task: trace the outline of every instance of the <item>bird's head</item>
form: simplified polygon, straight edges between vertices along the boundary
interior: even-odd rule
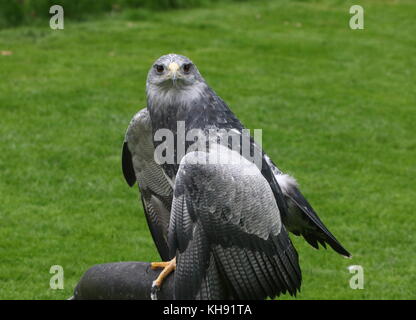
[[[188,58],[182,55],[174,54],[168,54],[163,56],[162,56],[155,61],[149,71],[147,79],[147,89],[151,88],[154,90],[165,90],[176,89],[180,90],[182,89],[187,90],[194,86],[199,84],[204,81],[197,68],[193,62]]]

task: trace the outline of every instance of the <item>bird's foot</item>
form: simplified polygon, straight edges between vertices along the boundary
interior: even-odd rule
[[[152,262],[151,265],[151,269],[163,268],[162,272],[159,275],[155,281],[153,281],[151,289],[151,299],[153,300],[157,300],[157,294],[165,278],[176,269],[176,258],[173,258],[173,259],[167,262]]]
[[[157,295],[160,290],[160,288],[156,283],[156,281],[153,281],[150,294],[151,300],[158,300],[158,296]]]

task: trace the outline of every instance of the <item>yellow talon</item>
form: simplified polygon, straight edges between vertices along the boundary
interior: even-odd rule
[[[154,269],[152,270],[159,268],[165,268],[169,265],[170,261],[166,261],[168,262],[152,262],[151,265],[151,269]]]
[[[162,272],[159,275],[156,280],[152,282],[151,296],[152,300],[156,300],[157,298],[157,292],[159,291],[162,284],[165,278],[176,269],[176,257],[171,260],[167,262],[152,262],[151,265],[151,269],[163,268]]]

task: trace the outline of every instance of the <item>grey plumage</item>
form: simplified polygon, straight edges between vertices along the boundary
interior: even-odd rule
[[[314,247],[328,243],[335,251],[346,256],[350,255],[327,229],[299,190],[295,180],[281,172],[263,151],[260,170],[240,154],[230,150],[231,146],[220,147],[222,154],[238,160],[239,165],[219,164],[210,165],[194,164],[190,160],[196,160],[219,151],[211,148],[206,152],[192,152],[177,160],[177,148],[174,149],[176,162],[159,165],[149,160],[152,147],[157,148],[161,142],[152,140],[150,130],[153,135],[160,129],[168,129],[176,135],[177,121],[184,121],[186,134],[197,128],[206,136],[211,129],[232,130],[241,135],[244,127],[220,97],[208,86],[196,67],[187,57],[171,54],[159,58],[149,71],[146,88],[148,114],[142,111],[146,116],[146,133],[129,134],[130,127],[126,136],[128,152],[123,152],[123,171],[129,184],[132,180],[132,174],[147,186],[152,185],[147,179],[158,181],[149,188],[138,184],[143,195],[149,190],[164,204],[163,210],[152,208],[157,220],[159,214],[166,218],[171,203],[169,228],[158,228],[156,239],[163,239],[163,247],[169,246],[170,257],[177,256],[177,268],[175,278],[175,294],[178,299],[261,299],[278,295],[285,292],[293,294],[300,288],[301,276],[297,254],[289,238],[286,230],[302,236]],[[145,138],[148,152],[139,152],[143,147],[138,140]],[[241,162],[253,173],[249,175],[241,173]],[[258,149],[256,143],[251,139],[251,149]],[[155,218],[151,218],[149,224],[152,231]],[[162,191],[156,190],[159,183],[164,186]],[[142,173],[143,162],[148,170]],[[186,142],[186,150],[192,142]],[[124,159],[133,159],[132,163]],[[144,199],[145,205],[150,200]],[[174,194],[172,201],[172,187]]]
[[[145,213],[149,228],[162,260],[166,261],[169,257],[169,250],[167,242],[167,234],[170,217],[170,212],[173,195],[173,191],[160,166],[155,162],[153,157],[154,151],[151,125],[147,109],[142,109],[132,119],[126,133],[122,156],[123,172],[126,180],[131,187],[137,180]]]
[[[218,152],[223,156],[235,157],[234,161],[228,164],[200,164],[209,154],[202,152],[192,152],[187,154],[181,162],[176,178],[171,221],[169,229],[169,246],[177,255],[177,268],[175,276],[175,296],[179,299],[222,299],[226,298],[241,299],[262,299],[286,292],[293,294],[300,288],[301,276],[297,254],[290,241],[280,218],[279,210],[275,201],[270,201],[273,197],[269,184],[255,165],[228,148],[220,146],[209,151],[210,154]],[[243,167],[247,173],[242,174]]]

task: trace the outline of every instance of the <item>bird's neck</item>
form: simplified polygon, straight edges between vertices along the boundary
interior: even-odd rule
[[[152,122],[153,132],[154,132],[160,129],[168,129],[175,133],[178,121],[185,121],[187,129],[192,119],[204,110],[204,98],[209,87],[204,83],[200,82],[190,86],[181,86],[159,87],[155,85],[147,87],[147,103],[149,112]]]
[[[152,126],[154,147],[159,150],[165,148],[168,144],[173,146],[169,149],[174,156],[171,163],[166,163],[162,165],[166,174],[171,178],[175,176],[182,158],[189,148],[195,141],[193,137],[200,134],[207,136],[214,130],[222,129],[242,131],[243,126],[229,109],[227,105],[206,85],[199,90],[185,91],[175,91],[171,90],[160,92],[148,90],[148,108]],[[201,140],[203,144],[205,140]]]

